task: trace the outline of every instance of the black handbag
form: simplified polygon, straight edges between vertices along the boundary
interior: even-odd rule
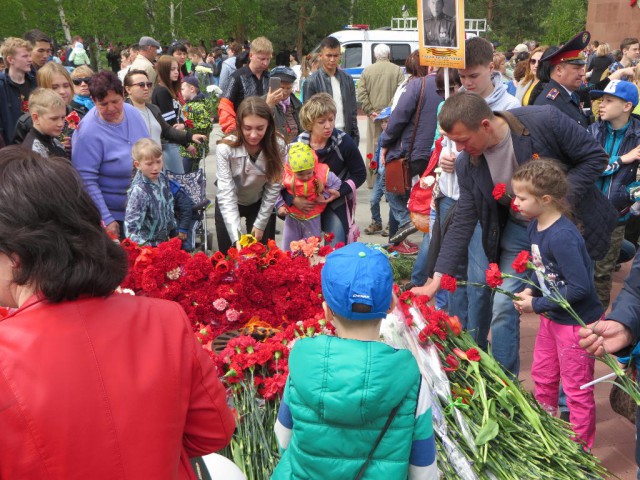
[[[393,420],[400,406],[400,404],[393,408],[382,430],[376,440],[373,447],[368,456],[365,462],[359,471],[355,479],[356,480],[360,480],[363,476],[371,460],[374,453],[389,427]]]

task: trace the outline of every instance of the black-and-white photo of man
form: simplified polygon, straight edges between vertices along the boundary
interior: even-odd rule
[[[423,0],[424,38],[424,42],[426,46],[456,47],[456,31],[455,18],[444,13],[445,10],[451,13],[455,13],[455,0]],[[445,1],[447,2],[445,9]]]

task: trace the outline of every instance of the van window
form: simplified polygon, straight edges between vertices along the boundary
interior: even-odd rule
[[[343,68],[353,68],[362,66],[362,43],[353,43],[345,45],[345,50],[343,60]]]
[[[407,58],[411,52],[411,48],[409,44],[400,44],[386,43],[390,47],[391,53],[391,62],[399,66],[404,67]],[[375,63],[374,49],[378,43],[373,43],[371,49],[371,58]]]

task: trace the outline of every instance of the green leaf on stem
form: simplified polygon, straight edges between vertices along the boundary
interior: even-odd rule
[[[476,438],[475,443],[478,447],[484,445],[495,438],[499,432],[499,426],[497,422],[490,417],[477,434]]]

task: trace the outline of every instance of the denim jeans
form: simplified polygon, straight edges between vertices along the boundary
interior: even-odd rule
[[[481,348],[486,350],[488,343],[488,337],[492,315],[492,307],[491,292],[489,289],[472,286],[467,286],[467,329]],[[468,254],[467,277],[469,282],[485,284],[486,278],[486,271],[489,264],[482,242],[482,230],[479,222],[475,228],[468,249]]]
[[[411,283],[417,286],[421,286],[425,284],[428,278],[427,269],[428,251],[429,253],[430,234],[425,232],[413,267],[411,278]]]
[[[165,171],[167,170],[173,173],[180,174],[184,174],[184,167],[182,157],[179,151],[179,145],[172,143],[165,143],[162,148],[163,150],[163,160],[164,164],[163,167]]]
[[[375,181],[370,199],[370,206],[372,221],[377,224],[382,224],[382,220],[380,210],[380,202],[385,192],[385,178],[384,171],[381,172],[379,171],[375,179]]]
[[[491,291],[485,288],[470,286],[458,286],[455,292],[449,295],[449,314],[458,316],[462,324],[470,333],[481,348],[486,349],[488,344],[488,336],[491,320]],[[467,280],[474,283],[485,283],[485,273],[488,266],[488,262],[482,242],[482,230],[478,222],[475,228],[468,246],[468,261],[466,265],[461,263],[456,276],[461,280]],[[456,201],[446,196],[440,203],[440,217],[442,223],[448,212]]]
[[[497,293],[494,297],[493,302],[491,328],[492,338],[492,353],[505,370],[517,377],[520,365],[519,351],[520,341],[520,317],[515,309],[512,301],[508,296]],[[511,265],[520,251],[525,250],[530,251],[531,246],[526,227],[509,220],[506,225],[501,240],[501,246],[502,250],[499,265],[500,271],[521,278],[526,274],[517,274]],[[525,286],[522,281],[517,278],[505,278],[501,288],[507,291],[516,293],[522,290]]]
[[[334,238],[330,245],[334,247],[337,243],[342,242],[346,243],[346,233],[344,229],[343,223],[331,207],[326,207],[321,217],[322,227],[322,231],[326,233],[334,233]]]
[[[403,195],[399,195],[387,192],[386,196],[389,206],[394,217],[398,222],[401,227],[411,221],[409,212],[407,207],[407,203],[409,198],[409,194]]]

